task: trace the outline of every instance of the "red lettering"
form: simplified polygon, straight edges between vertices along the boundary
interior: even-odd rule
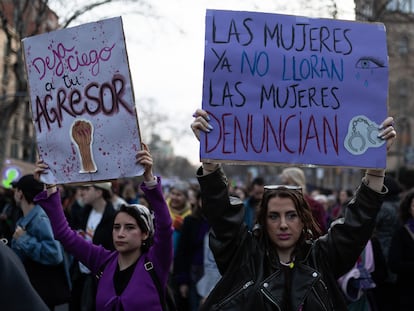
[[[95,82],[88,85],[83,90],[75,89],[67,95],[66,89],[59,89],[54,97],[48,93],[43,99],[36,97],[36,113],[34,117],[38,132],[42,132],[43,127],[42,124],[46,124],[47,130],[51,131],[51,125],[57,122],[58,127],[61,128],[64,116],[77,117],[85,114],[96,115],[101,113],[108,116],[119,113],[121,108],[129,113],[130,115],[134,115],[134,108],[124,100],[125,88],[124,89],[125,81],[120,75],[115,75],[111,82],[107,82],[100,84]],[[55,106],[49,109],[46,107],[55,101]]]
[[[333,151],[337,156],[339,152],[339,138],[338,122],[336,114],[333,119],[325,116],[317,116],[313,115],[305,116],[301,114],[279,115],[262,115],[248,114],[241,116],[236,115],[232,113],[224,113],[220,115],[215,115],[209,112],[215,133],[206,135],[205,144],[204,146],[206,154],[219,151],[224,154],[265,153],[275,153],[273,152],[303,155],[312,146],[320,153],[328,154]]]

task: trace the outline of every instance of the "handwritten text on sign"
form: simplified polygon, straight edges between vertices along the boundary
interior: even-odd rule
[[[207,10],[203,95],[203,108],[211,114],[213,131],[202,138],[201,158],[230,161],[299,163],[306,164],[370,167],[385,167],[385,149],[383,142],[377,138],[378,128],[387,115],[386,102],[388,86],[388,72],[385,29],[383,25],[250,12]]]
[[[121,18],[114,18],[94,23],[90,23],[29,38],[23,40],[29,82],[34,124],[36,131],[40,155],[51,166],[51,174],[45,177],[49,183],[78,182],[112,179],[122,177],[137,176],[140,172],[134,161],[136,151],[140,149],[140,140],[135,105],[130,76]]]

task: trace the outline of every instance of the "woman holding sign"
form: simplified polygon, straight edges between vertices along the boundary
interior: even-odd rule
[[[292,186],[266,186],[257,219],[256,230],[249,232],[243,221],[244,209],[242,202],[238,199],[229,197],[226,177],[219,164],[203,163],[197,172],[201,189],[203,204],[203,212],[211,226],[210,244],[220,271],[223,276],[200,310],[240,310],[348,310],[336,280],[353,266],[372,234],[375,224],[375,219],[384,195],[388,190],[383,184],[385,172],[381,169],[368,169],[353,199],[347,206],[344,218],[331,227],[328,233],[315,240],[311,237],[316,228],[316,224],[300,187]],[[191,126],[194,133],[198,139],[201,131],[208,133],[212,130],[207,112],[199,108],[194,115],[195,119]],[[386,140],[388,150],[396,138],[396,132],[393,127],[393,120],[390,116],[383,122],[379,137]]]
[[[140,310],[159,311],[164,310],[160,297],[164,297],[164,293],[173,257],[172,234],[172,224],[167,205],[164,199],[160,179],[155,177],[152,172],[153,159],[145,144],[143,150],[138,151],[135,161],[144,167],[144,181],[141,187],[152,208],[153,212],[146,207],[138,204],[122,205],[115,215],[112,233],[115,248],[112,252],[100,246],[87,242],[69,227],[63,212],[59,193],[55,185],[46,186],[45,190],[36,197],[35,201],[42,206],[50,218],[55,238],[61,242],[67,251],[84,264],[99,278],[96,297],[96,309],[100,311],[109,311],[116,310],[131,311]],[[35,173],[37,177],[46,172],[48,166],[39,160]]]

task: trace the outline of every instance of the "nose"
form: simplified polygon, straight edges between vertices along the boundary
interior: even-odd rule
[[[280,228],[283,230],[288,228],[287,221],[286,222],[286,217],[282,216],[280,219]]]
[[[119,229],[117,233],[117,236],[120,237],[121,237],[125,236],[124,231],[125,231],[123,227],[119,228]]]

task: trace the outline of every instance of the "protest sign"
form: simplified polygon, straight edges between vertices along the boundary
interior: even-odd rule
[[[51,167],[50,174],[44,177],[45,183],[70,183],[113,179],[141,175],[144,169],[135,163],[136,152],[141,149],[140,135],[121,17],[116,17],[71,28],[51,32],[23,39],[24,52],[29,85],[34,127],[40,156]]]
[[[386,164],[386,148],[384,142],[378,138],[379,126],[387,115],[388,69],[385,26],[380,24],[313,18],[254,12],[206,10],[206,23],[203,92],[202,108],[210,113],[212,132],[201,136],[200,155],[201,160],[215,160],[224,162],[309,164],[330,166],[374,167],[384,168]]]

